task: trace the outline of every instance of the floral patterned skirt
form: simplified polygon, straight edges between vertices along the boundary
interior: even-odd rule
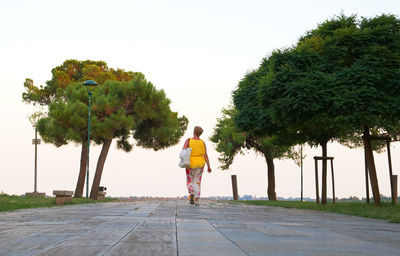
[[[192,169],[188,168],[186,169],[187,185],[187,186],[189,193],[190,194],[194,194],[195,199],[200,197],[200,191],[202,174],[204,169],[204,167],[201,168]]]

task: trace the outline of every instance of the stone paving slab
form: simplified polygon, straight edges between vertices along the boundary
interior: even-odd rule
[[[0,255],[19,255],[23,256],[50,255],[105,255],[109,256],[122,255],[189,256],[218,255],[258,256],[263,255],[389,255],[400,255],[400,225],[378,220],[320,212],[275,207],[243,205],[220,201],[202,201],[200,207],[190,206],[186,200],[174,200],[150,200],[66,206],[20,210],[0,213]]]
[[[113,247],[106,255],[172,255],[176,255],[177,251],[175,218],[148,218],[139,225],[122,239],[120,243]]]
[[[179,255],[236,255],[241,256],[246,254],[242,251],[219,231],[206,220],[192,219],[177,219],[177,238],[179,249]]]

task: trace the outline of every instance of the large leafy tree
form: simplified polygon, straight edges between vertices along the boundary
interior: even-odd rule
[[[186,117],[178,117],[178,113],[170,110],[170,101],[166,96],[163,90],[157,90],[151,83],[140,77],[128,82],[107,82],[97,90],[98,100],[94,100],[94,111],[95,117],[94,124],[94,135],[97,141],[103,143],[102,150],[99,157],[91,190],[90,196],[95,199],[97,195],[105,160],[113,138],[118,138],[117,147],[130,152],[134,142],[138,146],[150,149],[157,151],[171,146],[177,144],[187,128],[188,121]],[[134,140],[131,144],[129,141],[129,136]]]
[[[187,119],[183,117],[179,118],[176,112],[172,112],[169,106],[170,102],[162,90],[158,90],[149,82],[142,77],[137,77],[129,82],[107,81],[93,93],[92,134],[94,142],[103,146],[102,147],[98,160],[91,190],[90,197],[96,199],[106,158],[113,139],[117,138],[117,147],[126,151],[131,151],[133,144],[143,147],[158,150],[168,147],[177,143],[187,127]],[[79,82],[66,87],[64,91],[64,96],[59,98],[50,104],[48,117],[41,119],[38,124],[39,131],[45,141],[51,142],[60,141],[60,145],[66,142],[62,140],[71,140],[79,143],[81,139],[88,131],[82,127],[87,127],[86,119],[88,110],[87,103],[87,92]]]
[[[275,172],[274,159],[286,157],[292,158],[296,155],[292,147],[277,144],[278,141],[276,137],[272,136],[265,136],[261,137],[251,133],[242,131],[236,126],[234,118],[238,111],[232,107],[230,108],[222,110],[222,117],[218,120],[213,134],[210,139],[216,144],[216,149],[221,155],[218,160],[222,163],[221,169],[225,170],[229,168],[237,154],[243,154],[244,150],[248,150],[252,149],[256,152],[262,154],[266,161],[267,165],[268,186],[267,191],[269,200],[276,200],[275,183]]]
[[[341,141],[354,139],[362,134],[364,141],[375,204],[380,204],[380,196],[370,136],[371,131],[387,132],[397,130],[400,111],[400,22],[394,15],[383,15],[372,18],[364,18],[358,19],[354,16],[348,17],[342,15],[324,22],[301,38],[296,45],[285,50],[276,51],[268,58],[264,60],[264,67],[260,68],[268,71],[262,80],[258,95],[262,114],[256,123],[259,130],[264,131],[269,131],[269,126],[262,120],[269,120],[279,127],[284,127],[291,134],[296,134],[298,140],[307,142],[312,145],[319,144],[323,149],[323,156],[326,156],[326,144],[329,140],[336,139]],[[323,185],[322,202],[326,204],[326,161],[323,165]]]
[[[397,129],[400,112],[400,20],[392,15],[382,15],[372,18],[364,18],[354,21],[355,25],[341,29],[337,36],[333,37],[326,36],[329,48],[340,46],[348,52],[343,52],[338,56],[330,58],[341,65],[335,74],[335,78],[339,83],[341,96],[338,102],[339,110],[342,114],[342,120],[349,123],[355,132],[363,135],[368,164],[372,190],[375,204],[380,204],[380,195],[370,136],[370,129],[391,133],[393,128]]]
[[[318,53],[320,57],[331,64],[331,68],[325,71],[324,75],[329,77],[332,82],[328,85],[334,89],[336,96],[332,110],[334,110],[336,123],[342,127],[346,127],[347,134],[362,134],[366,153],[375,205],[380,204],[380,195],[374,159],[370,133],[375,130],[384,133],[391,133],[394,127],[398,127],[400,111],[400,20],[393,15],[383,15],[370,18],[364,18],[358,19],[354,16],[348,17],[342,15],[321,24],[314,30],[310,32],[299,42],[299,46],[306,45],[308,41],[317,41],[321,42]]]
[[[87,80],[96,80],[101,86],[106,80],[129,81],[136,77],[144,77],[142,73],[109,68],[104,61],[95,61],[89,60],[81,61],[70,59],[72,60],[66,60],[63,64],[52,69],[52,76],[51,80],[46,81],[45,85],[36,86],[31,78],[26,78],[24,85],[25,91],[22,95],[23,101],[30,104],[42,106],[42,111],[46,113],[50,104],[58,99],[65,97],[64,91],[68,85],[78,82],[82,83]],[[47,134],[47,141],[59,146],[67,144],[72,141],[77,143],[81,143],[81,153],[80,168],[74,195],[76,197],[82,197],[86,172],[87,148],[87,136],[84,132],[88,126],[83,125],[84,120],[80,120],[83,122],[71,122],[71,128],[81,130],[72,137],[63,136],[67,133],[61,132],[62,128],[66,132],[70,127],[56,128],[61,130],[54,130],[52,134]],[[76,118],[74,111],[69,113]],[[81,135],[81,138],[75,138],[76,134]]]
[[[251,148],[265,157],[268,168],[268,196],[270,200],[276,200],[275,185],[275,171],[273,159],[286,157],[293,158],[295,155],[292,145],[295,145],[296,137],[290,135],[286,129],[279,127],[273,123],[268,115],[260,106],[258,92],[263,78],[269,74],[268,67],[268,59],[262,63],[258,69],[248,73],[239,83],[233,94],[234,107],[230,110],[224,110],[224,114],[223,118],[219,120],[215,132],[215,142],[218,143],[217,150],[223,153],[222,162],[227,156],[227,160],[233,160],[233,157],[243,148]],[[235,147],[231,149],[224,144],[224,140],[228,140],[231,138],[238,138],[239,140]]]
[[[337,139],[343,136],[345,127],[336,122],[335,118],[337,114],[333,109],[337,95],[333,86],[331,86],[332,81],[329,76],[325,75],[326,71],[330,70],[330,63],[321,58],[316,52],[310,51],[305,47],[303,48],[296,48],[274,52],[270,58],[269,69],[272,75],[265,77],[260,91],[262,96],[261,105],[269,114],[273,123],[277,124],[280,127],[286,127],[290,134],[296,134],[297,140],[301,143],[308,143],[313,146],[320,145],[322,148],[322,180],[322,203],[327,204],[327,145],[330,140]]]

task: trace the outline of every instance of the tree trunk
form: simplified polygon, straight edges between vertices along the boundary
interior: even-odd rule
[[[96,170],[91,189],[90,198],[95,199],[96,201],[100,183],[103,170],[106,158],[112,141],[112,139],[106,139],[103,144],[101,152],[97,163]]]
[[[322,157],[324,157],[322,161],[322,185],[321,202],[323,204],[327,204],[327,158],[326,160],[327,154],[327,141],[325,141],[321,143],[322,149]]]
[[[378,181],[377,177],[376,170],[373,153],[372,148],[370,135],[369,128],[368,126],[364,126],[364,144],[366,155],[370,179],[372,192],[373,193],[374,205],[378,206],[379,204],[380,206],[380,195]]]
[[[266,156],[267,167],[268,185],[267,191],[268,197],[270,201],[275,201],[277,200],[276,196],[275,187],[275,171],[273,159]]]
[[[76,187],[74,195],[75,198],[81,198],[83,193],[85,181],[86,173],[87,152],[87,143],[83,142],[82,143],[82,147],[80,163],[80,169],[79,173]]]

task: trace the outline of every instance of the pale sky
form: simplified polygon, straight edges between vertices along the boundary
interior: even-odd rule
[[[275,49],[290,46],[303,34],[328,18],[341,13],[370,17],[384,13],[399,15],[400,1],[321,1],[301,0],[294,1],[126,1],[8,1],[0,0],[0,74],[2,121],[0,139],[0,192],[11,194],[20,194],[33,191],[34,146],[30,143],[35,133],[27,117],[35,111],[34,107],[23,103],[21,97],[25,78],[32,78],[37,85],[51,79],[51,69],[69,59],[106,61],[109,67],[142,72],[157,88],[163,89],[172,101],[172,109],[189,118],[189,129],[179,145],[157,152],[136,148],[130,153],[119,151],[112,145],[105,164],[101,184],[108,188],[108,194],[112,196],[182,196],[187,194],[184,170],[178,167],[178,155],[184,139],[191,135],[194,126],[201,125],[205,131],[202,136],[208,147],[213,173],[203,175],[202,196],[227,196],[232,194],[230,174],[238,175],[239,195],[266,196],[266,165],[264,159],[251,152],[237,158],[229,171],[218,170],[217,154],[208,139],[223,107],[230,105],[232,91],[247,71],[257,68],[262,59]],[[38,190],[49,195],[56,189],[74,190],[79,168],[80,148],[72,144],[58,148],[48,144],[41,144],[38,149]],[[365,196],[363,150],[348,149],[332,142],[328,147],[328,154],[334,156],[336,192],[337,197]],[[276,160],[276,192],[279,197],[300,197],[300,168],[289,160]],[[306,148],[304,166],[304,197],[315,197],[313,156],[320,155],[320,148]],[[390,195],[388,168],[385,154],[375,155],[381,194]],[[397,143],[392,148],[394,174],[400,174],[400,151]],[[93,179],[100,146],[91,146],[90,178]]]

